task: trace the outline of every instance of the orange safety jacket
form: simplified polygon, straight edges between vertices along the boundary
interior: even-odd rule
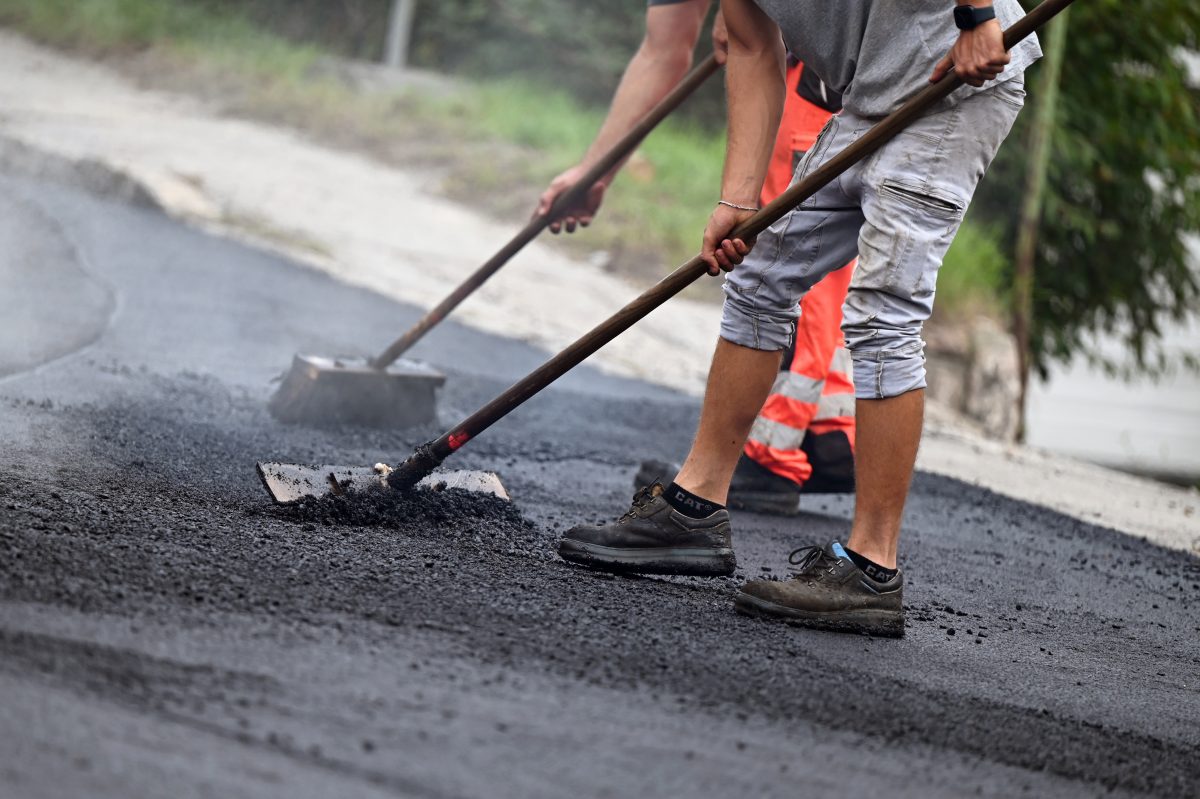
[[[853,268],[853,261],[820,281],[801,300],[793,352],[785,354],[783,368],[751,431],[744,453],[763,467],[802,486],[817,489],[818,484],[837,487],[853,482],[853,451],[855,435],[854,396],[850,358],[841,332],[842,310]],[[805,76],[802,64],[789,60],[786,103],[761,198],[764,205],[784,191],[792,180],[798,158],[810,148],[834,111],[840,108],[840,99],[812,75]]]

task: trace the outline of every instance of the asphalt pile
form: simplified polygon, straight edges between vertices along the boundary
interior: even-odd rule
[[[276,512],[279,518],[291,521],[402,529],[414,526],[421,528],[462,524],[476,525],[483,522],[497,530],[501,528],[529,529],[533,524],[524,518],[512,503],[489,494],[485,495],[456,488],[440,489],[436,485],[431,487],[421,487],[405,491],[383,488],[351,491],[338,495],[330,494],[280,506]]]

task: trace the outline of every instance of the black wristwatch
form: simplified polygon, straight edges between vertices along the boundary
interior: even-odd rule
[[[956,26],[961,30],[971,30],[984,22],[995,18],[995,11],[992,6],[976,7],[968,5],[957,5],[954,10],[954,18]]]

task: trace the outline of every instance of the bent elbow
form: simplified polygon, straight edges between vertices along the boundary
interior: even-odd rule
[[[648,35],[644,40],[640,49],[639,54],[643,59],[654,64],[665,73],[668,72],[677,77],[685,73],[691,67],[693,59],[693,48],[677,37],[652,37]]]

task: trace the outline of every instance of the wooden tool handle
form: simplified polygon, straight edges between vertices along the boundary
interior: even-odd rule
[[[427,475],[449,455],[577,365],[707,272],[708,265],[697,256],[681,266],[613,315],[439,438],[422,446],[389,476],[389,485],[398,488],[410,487]],[[757,235],[856,163],[878,149],[931,107],[963,84],[952,71],[935,84],[928,86],[852,144],[790,188],[731,233],[731,237],[749,238]],[[1074,0],[1045,0],[1040,5],[1004,32],[1005,48],[1010,49]]]
[[[549,212],[535,217],[507,243],[435,307],[430,310],[412,327],[371,362],[371,367],[385,369],[410,348],[501,268],[554,220],[558,218],[594,185],[627,158],[655,127],[720,68],[713,54],[694,69],[632,129],[608,151],[570,189],[559,196]]]

